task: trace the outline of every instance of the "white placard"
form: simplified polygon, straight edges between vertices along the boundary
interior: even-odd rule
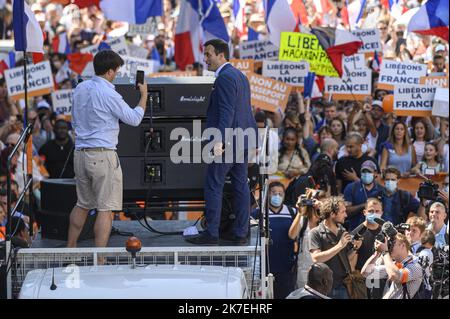
[[[27,89],[29,97],[42,95],[50,93],[54,86],[53,78],[49,61],[44,61],[34,65],[30,64],[27,67]],[[4,74],[8,91],[8,94],[12,99],[16,100],[24,97],[24,67],[20,66],[12,69],[5,70]]]
[[[308,75],[309,69],[309,63],[305,61],[299,62],[275,61],[271,61],[263,60],[262,76],[269,77],[275,80],[290,84],[291,85],[304,87],[304,77]]]
[[[124,65],[120,68],[117,74],[118,78],[122,77],[126,77],[130,78],[135,76],[134,72],[138,70],[143,70],[146,76],[154,72],[155,68],[155,61],[151,60],[141,59],[133,57],[127,56],[121,56],[124,61]]]
[[[346,67],[349,70],[358,70],[365,69],[367,68],[364,54],[354,54],[356,55],[348,56],[344,56],[343,59],[344,71]]]
[[[104,40],[103,43],[104,42],[110,46],[113,51],[121,55],[129,55],[129,53],[128,46],[126,42],[125,37],[121,37],[113,38]],[[86,47],[80,50],[81,53],[90,53],[94,55],[99,51],[98,48],[99,45],[94,45]]]
[[[449,116],[449,93],[448,88],[436,88],[436,89],[432,111],[432,115],[435,116],[445,117],[448,118]]]
[[[436,87],[418,84],[416,85],[396,85],[394,92],[394,103],[393,110],[396,115],[405,116],[427,116],[431,115],[432,110],[433,106],[433,102],[436,90]]]
[[[363,43],[363,46],[357,51],[360,53],[368,53],[376,51],[378,52],[382,52],[382,48],[381,46],[379,30],[377,29],[358,29],[352,31],[353,35],[354,35],[359,38],[360,38]]]
[[[53,109],[56,114],[69,115],[71,115],[71,113],[73,102],[73,90],[71,89],[66,89],[62,90],[59,90],[51,93],[52,99]]]
[[[146,59],[149,54],[149,50],[145,48],[133,44],[129,44],[131,45],[128,45],[129,51],[129,56],[138,58],[142,59]]]
[[[350,99],[363,100],[367,97],[371,95],[372,77],[372,71],[366,67],[362,69],[345,71],[342,78],[336,77],[325,77],[325,94],[332,94],[332,98],[336,100],[345,100]]]
[[[266,40],[256,40],[254,41],[243,41],[240,47],[240,59],[268,60],[278,60],[279,51],[277,47],[273,45],[270,41]]]
[[[426,72],[427,66],[423,64],[403,62],[398,62],[384,59],[382,62],[381,67],[378,83],[378,89],[393,90],[395,85],[420,85],[420,77],[425,76]]]

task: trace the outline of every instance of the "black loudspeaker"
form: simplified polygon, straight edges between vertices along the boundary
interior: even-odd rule
[[[67,240],[68,232],[70,221],[70,214],[77,201],[76,187],[74,179],[49,179],[41,181],[41,199],[42,207],[39,213],[39,218],[41,222],[41,234],[42,238],[65,240]],[[94,232],[93,232],[96,216],[96,214],[89,213],[83,229],[80,235],[79,240],[94,238]]]
[[[147,109],[144,116],[147,117],[151,114],[149,106],[152,102],[153,117],[205,117],[210,95],[215,79],[212,77],[163,77],[159,78],[147,78],[148,90]],[[126,103],[132,107],[138,104],[140,97],[140,91],[135,89],[134,84],[122,79],[117,79],[114,84],[117,92],[122,95]]]

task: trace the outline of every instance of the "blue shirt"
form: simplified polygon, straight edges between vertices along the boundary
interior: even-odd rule
[[[384,195],[382,199],[383,207],[383,214],[382,219],[392,222],[395,225],[405,222],[410,212],[417,214],[420,204],[421,203],[408,192],[402,190],[404,199],[403,198],[404,204],[400,196],[400,189],[391,196]]]
[[[435,247],[438,248],[443,249],[447,244],[445,238],[447,227],[447,226],[445,223],[439,232],[440,233],[435,234]],[[433,227],[431,223],[428,227],[429,230],[433,231]]]
[[[289,229],[293,221],[291,214],[287,206],[283,204],[283,207],[278,214],[269,209],[269,226],[271,242],[268,248],[269,254],[268,262],[269,262],[270,271],[274,273],[287,272],[292,271],[296,260],[296,257],[294,251],[294,245],[295,241],[290,239],[288,235]],[[255,218],[259,218],[259,209],[257,209],[252,212],[252,216]],[[292,209],[295,213],[295,208]]]
[[[76,149],[84,148],[101,147],[115,150],[118,142],[119,126],[119,120],[127,124],[138,127],[144,115],[144,111],[142,107],[130,108],[121,95],[115,91],[114,85],[102,77],[95,76],[90,80],[84,81],[78,85],[74,91],[73,97],[72,120],[73,127],[75,131],[75,145]]]
[[[353,206],[359,205],[365,203],[368,199],[373,197],[378,198],[383,192],[383,187],[376,182],[375,185],[371,190],[367,190],[360,181],[356,181],[347,185],[344,190],[344,195],[345,201],[351,202]],[[348,230],[351,231],[359,225],[366,219],[362,211],[346,220],[346,226],[348,226]]]

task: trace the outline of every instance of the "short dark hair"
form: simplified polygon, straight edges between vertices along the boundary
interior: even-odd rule
[[[275,182],[271,182],[269,185],[269,192],[272,188],[276,187],[280,187],[284,189],[282,190],[285,191],[285,187],[282,183],[278,181],[273,181]]]
[[[433,57],[433,61],[440,59],[445,59],[444,56],[440,55],[441,54],[437,54]]]
[[[431,230],[426,230],[422,233],[421,238],[421,243],[422,245],[429,244],[433,246],[435,245],[435,240],[436,242],[435,235]]]
[[[383,178],[386,178],[386,175],[389,174],[395,174],[399,180],[401,176],[401,173],[397,168],[393,166],[390,166],[385,169],[383,174]]]
[[[227,60],[228,62],[230,53],[229,52],[229,48],[228,43],[220,39],[212,39],[208,41],[204,44],[205,49],[208,45],[210,45],[214,47],[214,51],[216,55],[223,53],[226,60]]]
[[[98,52],[95,56],[93,61],[95,73],[97,75],[104,75],[109,69],[115,70],[125,64],[124,63],[124,62],[120,55],[115,52],[111,50],[103,50]]]

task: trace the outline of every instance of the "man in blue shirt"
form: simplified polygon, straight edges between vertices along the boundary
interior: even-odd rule
[[[76,247],[77,241],[90,210],[96,208],[98,213],[94,229],[96,247],[105,247],[108,242],[112,225],[111,211],[122,211],[122,198],[123,194],[122,173],[118,156],[116,152],[119,132],[119,120],[133,126],[138,126],[142,120],[145,112],[147,99],[147,83],[139,84],[141,97],[138,104],[135,108],[130,108],[120,94],[116,92],[113,83],[117,73],[124,62],[118,54],[110,50],[103,50],[96,54],[93,62],[96,75],[90,80],[80,83],[76,88],[73,95],[72,122],[75,133],[74,167],[76,183],[77,202],[71,213],[67,247]]]
[[[446,240],[447,225],[445,223],[447,216],[445,205],[440,202],[434,202],[430,207],[429,215],[430,219],[430,223],[428,229],[432,231],[435,235],[435,248],[442,248],[448,244]]]
[[[347,206],[347,218],[345,224],[349,231],[353,230],[365,220],[365,217],[363,213],[366,203],[369,198],[377,198],[381,196],[385,188],[376,182],[377,170],[377,165],[371,160],[367,160],[361,164],[361,180],[353,182],[347,185],[344,190],[344,197],[346,202],[350,202],[351,204]]]

